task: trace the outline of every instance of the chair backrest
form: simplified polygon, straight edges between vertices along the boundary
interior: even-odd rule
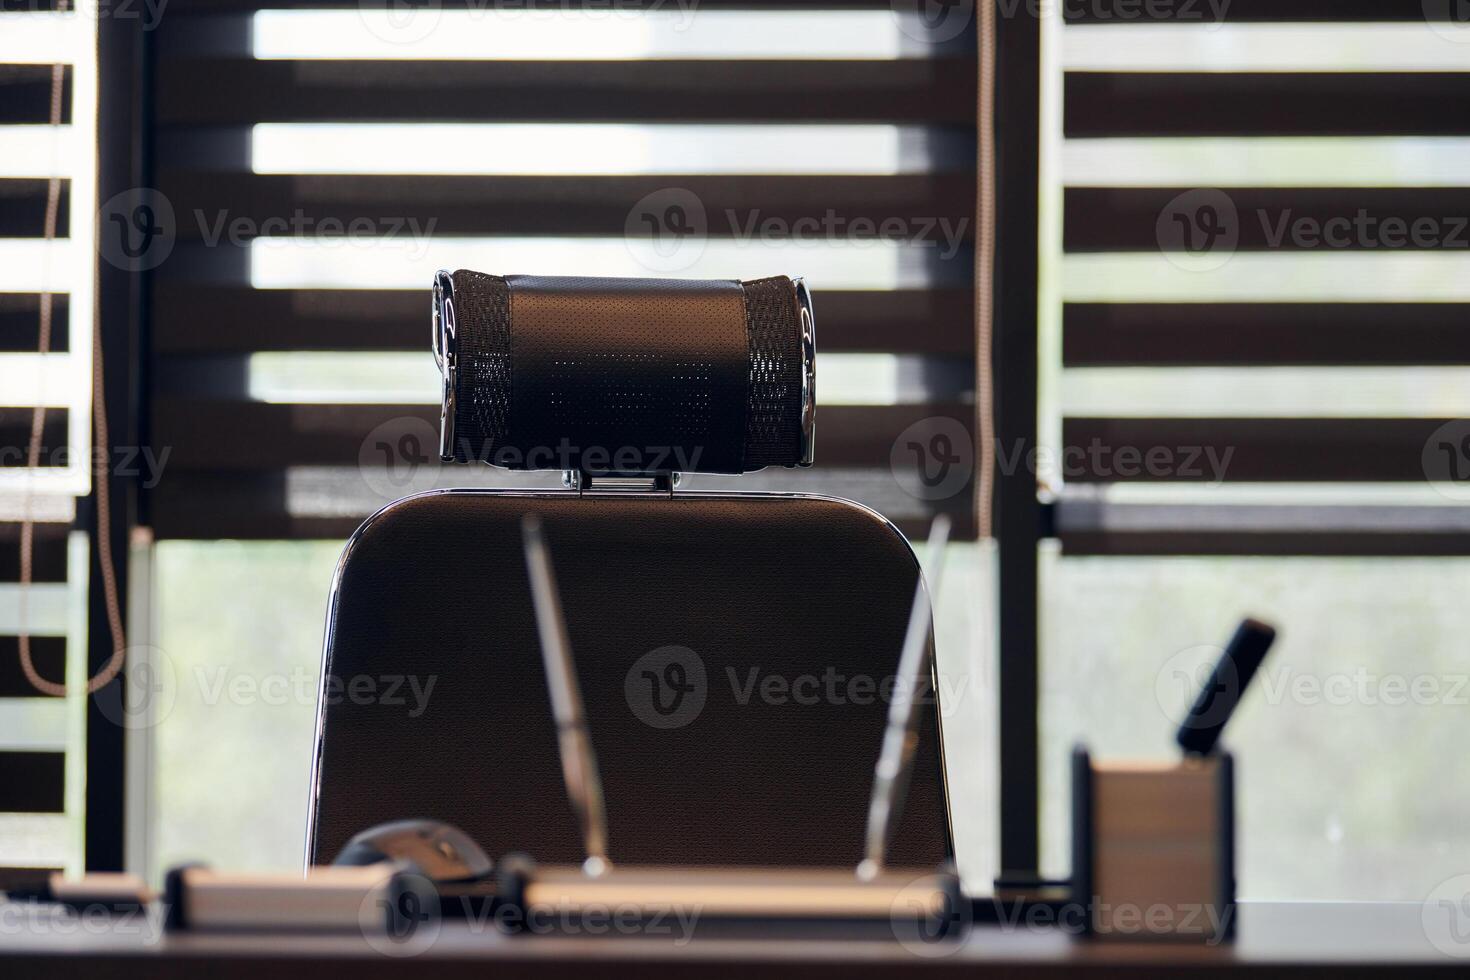
[[[880,515],[845,500],[797,495],[673,491],[669,458],[687,470],[735,472],[812,462],[815,365],[811,298],[802,282],[781,277],[745,282],[500,277],[462,271],[435,277],[435,349],[445,381],[441,456],[525,468],[566,468],[580,475],[566,491],[439,491],[406,498],[371,517],[350,541],[340,563],[329,613],[307,848],[311,862],[328,862],[354,832],[383,821],[427,817],[459,825],[493,854],[516,850],[553,863],[581,859],[581,843],[563,784],[522,550],[520,521],[529,510],[543,518],[605,789],[611,859],[638,864],[855,865],[861,856],[867,802],[920,566],[904,537]],[[935,698],[926,699],[918,761],[890,857],[894,864],[933,865],[950,851]],[[653,473],[647,490],[607,492],[601,479]]]

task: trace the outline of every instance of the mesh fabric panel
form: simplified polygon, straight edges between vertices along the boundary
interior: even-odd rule
[[[744,282],[748,333],[750,381],[746,419],[744,464],[747,471],[769,465],[790,465],[800,456],[803,367],[799,328],[799,313],[792,281],[784,276]]]
[[[504,278],[461,269],[453,275],[458,367],[454,457],[461,463],[476,459],[487,461],[506,444],[513,393],[509,293]]]

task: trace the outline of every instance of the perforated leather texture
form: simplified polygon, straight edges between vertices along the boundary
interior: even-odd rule
[[[332,613],[312,858],[328,862],[352,834],[377,822],[403,818],[443,819],[464,828],[494,856],[518,849],[550,863],[581,860],[581,840],[563,785],[523,559],[519,519],[528,510],[541,514],[555,567],[594,744],[605,781],[611,858],[625,863],[852,866],[859,860],[873,772],[918,569],[909,546],[892,526],[858,506],[830,499],[698,494],[620,499],[462,491],[402,500],[367,523],[345,556]],[[900,865],[934,865],[949,850],[936,715],[931,703],[924,710],[917,766],[891,856]],[[377,695],[404,674],[388,700]]]
[[[453,274],[458,354],[454,454],[461,461],[478,459],[517,469],[580,469],[595,473],[672,471],[738,473],[774,465],[797,465],[802,454],[802,357],[800,316],[793,282],[784,276],[743,283],[733,280],[678,280],[508,276],[503,278],[462,270]]]

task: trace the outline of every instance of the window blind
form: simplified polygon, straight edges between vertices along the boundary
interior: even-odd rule
[[[166,253],[151,271],[151,443],[171,453],[162,479],[148,496],[146,517],[160,538],[342,537],[387,500],[427,486],[541,484],[558,477],[439,465],[433,451],[439,386],[428,348],[428,286],[436,266],[528,273],[736,278],[781,273],[806,276],[815,294],[819,351],[816,467],[808,471],[772,470],[728,482],[700,476],[690,486],[831,492],[864,501],[913,532],[943,508],[973,534],[973,461],[936,494],[934,460],[923,451],[941,433],[969,449],[974,415],[973,241],[976,75],[973,24],[958,31],[883,3],[434,4],[389,14],[352,5],[172,1],[154,36],[154,188],[173,216]]]
[[[1060,449],[1046,480],[1059,497],[1053,525],[1066,553],[1465,554],[1470,544],[1462,503],[1470,459],[1462,418],[1470,414],[1470,347],[1466,340],[1470,261],[1466,95],[1470,84],[1470,28],[1449,5],[1237,1],[1215,19],[1204,5],[1174,5],[1164,19],[1110,16],[1105,5],[1074,9],[1049,32],[1048,53],[1056,83],[1049,122],[1051,278],[1045,363],[1049,436]]]
[[[47,682],[81,684],[87,677],[88,542],[86,532],[73,530],[77,500],[91,490],[91,383],[97,75],[95,10],[68,11],[40,3],[0,6],[0,787],[0,878],[9,881],[55,869],[79,872],[83,866],[85,761],[85,698],[46,696],[21,669],[19,635],[27,633],[36,672]],[[33,529],[29,585],[22,589],[22,525],[29,519]],[[45,406],[36,470],[27,466],[36,407]],[[50,301],[49,352],[41,353],[43,303]],[[53,119],[54,66],[60,66],[59,106]],[[53,183],[57,194],[53,219],[46,217]]]

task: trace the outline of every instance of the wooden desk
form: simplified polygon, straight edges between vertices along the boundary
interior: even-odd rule
[[[434,941],[412,957],[386,955],[358,934],[330,936],[161,934],[155,921],[88,922],[75,918],[36,922],[24,907],[0,904],[0,977],[66,976],[288,980],[350,973],[354,978],[495,978],[736,976],[790,974],[816,978],[900,976],[912,973],[974,977],[1164,977],[1187,971],[1191,977],[1288,974],[1293,976],[1470,975],[1470,934],[1449,952],[1438,950],[1425,933],[1420,903],[1243,903],[1235,943],[1217,946],[1078,940],[1051,926],[976,925],[963,940],[919,955],[895,941],[774,938],[731,939],[700,936],[681,943],[675,936],[509,936],[461,922],[444,924]]]

